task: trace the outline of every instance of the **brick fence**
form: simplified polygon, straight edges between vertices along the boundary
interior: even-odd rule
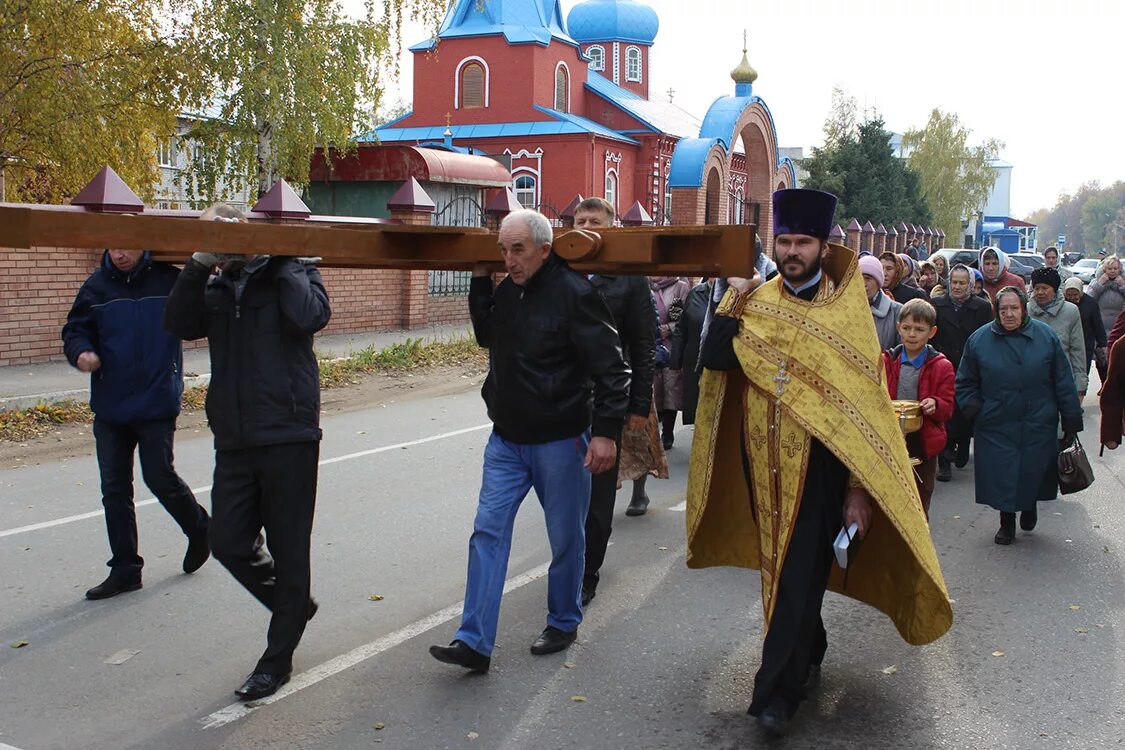
[[[37,249],[33,251],[0,248],[0,344],[0,366],[17,365],[63,359],[60,332],[78,289],[100,261],[103,251],[78,249]],[[333,310],[332,320],[325,330],[326,334],[354,333],[415,328],[466,321],[469,317],[466,295],[433,296],[429,294],[428,277],[425,271],[326,268],[322,272]]]

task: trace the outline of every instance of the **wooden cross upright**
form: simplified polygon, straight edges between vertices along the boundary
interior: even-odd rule
[[[503,269],[495,233],[483,228],[404,225],[394,220],[310,215],[297,197],[304,212],[247,211],[248,224],[200,221],[198,211],[145,209],[142,205],[53,205],[0,203],[0,248],[107,248],[151,251],[155,259],[182,263],[194,252],[202,250],[218,253],[321,257],[322,266],[424,270],[469,270],[481,263],[500,273]],[[579,272],[671,276],[752,276],[754,268],[754,225],[710,225],[613,228],[598,231],[557,229],[553,249]]]

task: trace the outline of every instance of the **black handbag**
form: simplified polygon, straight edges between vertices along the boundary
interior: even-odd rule
[[[1058,458],[1058,481],[1061,494],[1065,495],[1079,492],[1091,486],[1094,480],[1094,476],[1091,465],[1079,440],[1076,436],[1070,445],[1060,450]]]

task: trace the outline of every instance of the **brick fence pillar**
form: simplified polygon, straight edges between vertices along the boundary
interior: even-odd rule
[[[873,241],[875,228],[870,221],[866,221],[861,229],[860,248],[860,252],[872,252]]]
[[[854,217],[849,223],[846,229],[846,243],[848,247],[858,254],[860,252],[861,232],[861,225]]]
[[[388,200],[387,206],[392,218],[405,225],[420,226],[431,226],[436,206],[433,201],[413,176]],[[426,326],[428,321],[429,283],[429,272],[425,270],[409,270],[403,272],[404,294],[401,319],[403,328],[412,329]]]

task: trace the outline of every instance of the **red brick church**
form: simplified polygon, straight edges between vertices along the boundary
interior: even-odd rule
[[[757,75],[745,56],[732,73],[735,94],[719,96],[702,119],[667,101],[650,97],[650,60],[660,23],[654,9],[637,0],[586,0],[575,6],[564,20],[559,0],[454,0],[435,38],[414,46],[414,109],[410,114],[381,126],[360,141],[399,145],[420,145],[502,157],[511,164],[512,189],[520,203],[556,215],[577,196],[604,196],[623,214],[638,204],[659,224],[753,223],[770,227],[770,194],[777,188],[796,186],[794,164],[779,157],[775,127],[767,105],[752,92]]]

